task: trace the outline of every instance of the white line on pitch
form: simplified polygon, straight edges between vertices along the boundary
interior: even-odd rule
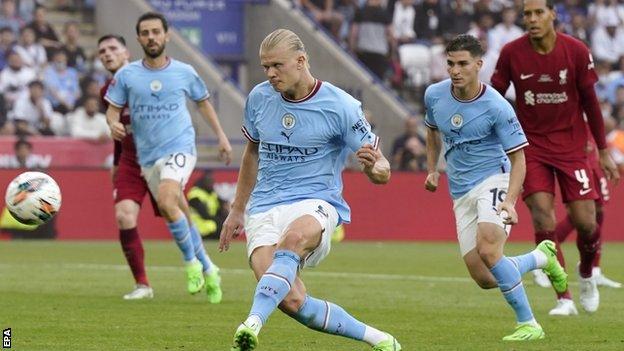
[[[453,277],[431,276],[369,273],[349,272],[334,272],[305,270],[303,276],[319,277],[324,278],[336,278],[340,279],[349,278],[398,281],[413,281],[430,282],[473,283],[472,279],[465,277]],[[57,266],[68,269],[107,270],[116,270],[123,271],[128,270],[128,265],[106,264],[78,263],[63,263],[59,264],[47,264],[47,266]],[[182,271],[182,266],[147,266],[148,271],[171,271],[173,272]],[[222,267],[221,272],[225,274],[244,275],[252,275],[251,269],[223,269]],[[11,268],[16,266],[23,267],[23,263],[16,265],[0,263],[0,268]],[[576,282],[570,282],[571,285],[576,285]]]

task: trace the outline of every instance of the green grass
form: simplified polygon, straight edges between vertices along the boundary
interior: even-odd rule
[[[0,242],[0,328],[12,327],[14,350],[228,350],[235,329],[247,315],[255,285],[251,272],[247,266],[243,244],[237,244],[226,254],[212,253],[213,259],[223,268],[224,300],[220,305],[208,305],[203,295],[191,296],[185,292],[185,280],[178,251],[172,242],[146,242],[146,249],[149,278],[155,290],[155,299],[147,301],[125,301],[120,298],[132,288],[132,279],[117,242],[26,242]],[[554,295],[551,290],[536,287],[525,275],[525,283],[536,317],[546,331],[547,339],[538,342],[509,344],[498,341],[514,328],[514,316],[497,290],[482,291],[468,278],[455,243],[341,243],[334,246],[331,254],[318,268],[304,271],[303,278],[311,295],[335,302],[363,321],[395,335],[407,350],[624,350],[624,290],[601,288],[601,305],[597,314],[563,318],[548,317],[547,313],[554,305]],[[260,335],[260,350],[370,350],[365,344],[308,330],[278,311],[272,316]],[[613,279],[624,282],[624,244],[610,244],[604,249],[603,270]],[[508,245],[507,254],[518,254],[530,248],[528,244]],[[573,264],[578,260],[575,246],[565,245],[568,262]],[[576,277],[572,274],[572,292],[578,300]],[[209,242],[209,250],[214,253],[215,243]]]

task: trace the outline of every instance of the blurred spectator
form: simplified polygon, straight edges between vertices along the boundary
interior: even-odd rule
[[[67,56],[67,65],[76,69],[80,72],[84,72],[86,68],[86,55],[83,48],[78,44],[79,37],[80,33],[79,27],[77,22],[66,22],[64,29],[65,41],[62,50],[64,50]]]
[[[42,45],[36,42],[36,37],[33,29],[29,27],[25,27],[21,29],[19,43],[14,47],[14,51],[18,53],[22,59],[24,65],[33,69],[37,72],[37,74],[41,73],[47,63],[47,57],[45,49]]]
[[[557,14],[557,23],[556,25],[558,30],[568,33],[570,33],[572,28],[572,21],[574,14],[579,13],[586,15],[586,7],[579,4],[579,0],[565,0],[556,2],[555,6],[555,10]]]
[[[85,101],[90,97],[94,97],[98,98],[100,95],[100,87],[99,83],[95,80],[87,76],[81,83],[81,90],[82,94],[80,98],[76,102],[76,106],[83,106]],[[99,112],[105,113],[106,111],[105,107],[101,103]]]
[[[368,0],[365,7],[356,11],[351,30],[350,41],[350,49],[357,55],[358,59],[374,73],[378,78],[383,80],[389,68],[389,63],[388,59],[393,47],[394,38],[392,32],[392,19],[382,6],[382,0]]]
[[[400,0],[395,5],[392,20],[393,28],[393,32],[395,39],[399,45],[412,42],[415,40],[416,36],[414,29],[415,11],[414,4],[414,0]]]
[[[610,84],[614,77],[611,74],[611,66],[608,62],[600,60],[595,60],[595,70],[598,77],[598,81],[595,86],[596,94],[600,102],[609,99],[609,88]]]
[[[17,35],[24,24],[24,20],[17,14],[15,0],[2,0],[0,4],[0,27],[9,27],[13,31],[14,35]]]
[[[338,5],[334,6],[336,11],[343,16],[343,19],[339,35],[340,37],[340,44],[343,45],[347,41],[350,31],[350,27],[353,21],[356,10],[359,8],[358,3],[359,0],[334,0]]]
[[[420,4],[416,6],[416,10],[415,27],[416,37],[420,40],[430,41],[437,37],[442,37],[441,22],[444,16],[441,4],[438,0],[423,0]]]
[[[33,18],[34,10],[35,12],[36,7],[43,5],[44,0],[18,0],[18,13],[21,18],[27,23],[31,22]]]
[[[49,66],[44,72],[44,81],[48,92],[49,98],[52,103],[54,110],[64,114],[74,109],[77,100],[81,94],[78,75],[77,71],[71,67],[67,67],[67,57],[64,51],[60,50],[54,54]]]
[[[624,119],[621,118],[621,111],[624,110],[624,85],[618,85],[615,90],[615,100],[613,104],[614,111],[616,115],[617,116],[615,116],[619,123],[624,122]]]
[[[0,73],[0,93],[4,94],[5,100],[9,109],[12,109],[13,105],[17,99],[26,93],[28,84],[37,78],[34,70],[28,67],[24,67],[22,60],[19,54],[13,51],[8,54],[8,64]]]
[[[609,77],[605,80],[606,82],[606,87],[604,92],[604,96],[599,96],[606,100],[611,104],[616,104],[616,92],[619,86],[624,86],[624,56],[621,56],[619,62],[619,70],[615,71],[611,71],[607,72]],[[610,69],[610,65],[608,63],[604,63],[606,67],[602,67],[601,70],[607,71]],[[599,68],[597,63],[597,72]],[[601,92],[601,90],[597,90],[597,92]]]
[[[5,69],[8,54],[12,49],[15,43],[15,36],[12,30],[8,27],[2,27],[0,30],[0,70]]]
[[[588,16],[590,23],[590,25],[598,27],[601,26],[605,26],[607,22],[611,20],[610,18],[614,13],[619,19],[624,19],[624,8],[618,2],[618,0],[595,0],[588,5]]]
[[[187,196],[190,212],[191,221],[193,222],[204,239],[218,239],[222,224],[228,213],[228,203],[220,198],[214,189],[214,180],[210,171],[206,171],[202,177],[196,181],[192,188],[188,192]]]
[[[15,168],[30,169],[37,168],[40,166],[37,161],[37,160],[32,154],[33,145],[25,138],[18,138],[14,145],[14,155],[10,161],[10,168]]]
[[[107,124],[105,115],[99,112],[99,98],[95,97],[88,97],[85,101],[83,106],[78,108],[72,113],[68,115],[69,132],[72,137],[92,140],[102,142],[106,141],[110,139],[110,129]]]
[[[502,17],[502,22],[493,27],[489,34],[489,49],[495,52],[500,52],[503,46],[509,42],[518,38],[524,34],[523,30],[518,26],[515,23],[517,19],[517,13],[514,7],[508,7],[503,10]]]
[[[446,38],[453,37],[460,34],[466,33],[470,28],[472,21],[472,8],[466,0],[457,0],[450,2],[450,12],[446,16],[445,20],[442,26]]]
[[[340,30],[344,19],[342,15],[334,9],[334,0],[301,0],[300,2],[306,12],[310,14],[313,19],[327,28],[328,28],[336,40],[340,42]]]
[[[99,60],[97,55],[92,55],[88,60],[87,68],[88,69],[83,78],[84,79],[95,80],[101,88],[105,83],[111,76],[110,72],[106,70],[101,61]]]
[[[15,133],[18,135],[54,135],[53,127],[62,130],[64,125],[63,117],[54,113],[50,102],[44,97],[44,85],[39,81],[35,80],[28,84],[28,93],[20,97],[15,103],[15,105],[10,115],[15,127]]]
[[[14,124],[9,120],[8,115],[8,111],[4,97],[1,93],[0,95],[0,135],[14,135],[15,131]]]
[[[406,129],[404,134],[395,139],[392,149],[392,168],[403,171],[420,171],[426,169],[426,156],[425,141],[419,132],[421,124],[421,120],[415,117],[411,117],[406,120],[405,127]]]
[[[605,119],[605,130],[607,142],[609,146],[609,150],[612,157],[614,161],[620,170],[620,172],[624,172],[624,130],[618,127],[617,122],[613,117],[607,116]]]
[[[52,54],[58,49],[63,45],[60,43],[57,35],[53,28],[46,18],[47,12],[46,8],[42,6],[37,6],[34,12],[33,21],[27,25],[35,31],[37,41],[45,47],[48,60],[52,57]]]
[[[624,53],[624,29],[621,22],[616,13],[609,13],[604,18],[604,26],[598,26],[591,35],[592,47],[592,52],[595,58],[609,62],[611,64],[615,64]]]
[[[476,0],[474,5],[475,7],[475,11],[479,13],[486,13],[484,12],[493,13],[501,13],[504,8],[513,6],[514,2],[511,0]]]
[[[494,25],[494,16],[490,13],[483,13],[479,15],[476,23],[473,23],[472,28],[466,33],[478,38],[488,38],[489,43],[489,35]]]
[[[587,29],[587,23],[586,18],[583,14],[579,13],[575,13],[572,17],[571,27],[568,33],[569,34],[584,42],[589,46],[590,35]]]
[[[499,52],[491,49],[490,43],[486,36],[479,39],[485,55],[482,56],[483,63],[481,68],[479,71],[479,80],[487,84],[491,84],[491,78],[494,72],[498,58]]]

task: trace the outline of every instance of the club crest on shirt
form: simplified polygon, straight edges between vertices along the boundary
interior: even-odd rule
[[[567,68],[559,71],[559,75],[560,81],[559,80],[560,85],[563,85],[567,83],[567,76],[568,70]]]
[[[295,126],[296,122],[295,116],[289,113],[286,113],[282,118],[282,126],[286,129],[291,129]]]
[[[460,128],[463,124],[463,118],[460,114],[456,114],[451,117],[451,124],[456,128]]]
[[[158,80],[154,80],[150,82],[150,88],[152,92],[159,92],[162,88],[162,83]]]

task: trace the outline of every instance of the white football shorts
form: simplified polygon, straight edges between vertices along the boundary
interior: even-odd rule
[[[277,206],[267,211],[246,216],[245,221],[245,229],[247,244],[248,259],[256,248],[264,246],[272,246],[278,243],[288,227],[294,220],[305,215],[311,215],[318,221],[323,229],[321,241],[318,247],[311,252],[301,263],[301,267],[315,267],[329,254],[331,247],[331,236],[337,225],[338,221],[338,214],[335,208],[326,201],[318,199],[309,199],[290,204]]]
[[[504,199],[508,191],[509,179],[509,173],[500,173],[492,176],[486,179],[461,197],[455,200],[453,207],[455,214],[458,240],[462,257],[476,247],[477,228],[477,224],[484,222],[497,224],[506,231],[509,236],[511,229],[511,225],[505,225],[501,216],[496,213],[496,208]]]
[[[197,156],[185,153],[174,153],[159,159],[150,167],[141,167],[142,174],[147,183],[148,187],[154,198],[157,198],[159,185],[162,180],[167,179],[178,181],[183,190],[194,169],[196,162]]]

